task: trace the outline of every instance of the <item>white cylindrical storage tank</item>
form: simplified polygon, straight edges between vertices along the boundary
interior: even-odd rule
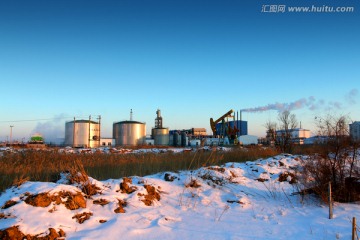
[[[154,144],[157,145],[169,145],[169,140],[170,142],[169,135],[169,129],[167,128],[153,128],[152,131],[152,137],[154,140]]]
[[[145,123],[143,123],[135,121],[122,121],[113,124],[113,137],[115,140],[115,145],[123,145],[132,146],[143,145],[145,144],[146,136],[146,127]]]
[[[100,133],[100,124],[97,122],[92,121],[88,120],[76,120],[74,121],[66,122],[65,127],[65,145],[76,147],[88,147],[90,148],[99,147]]]

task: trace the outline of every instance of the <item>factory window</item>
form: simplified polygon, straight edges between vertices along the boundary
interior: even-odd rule
[[[108,142],[108,146],[111,146],[111,142]]]

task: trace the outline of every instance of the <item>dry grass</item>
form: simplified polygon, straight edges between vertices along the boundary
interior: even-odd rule
[[[73,154],[59,153],[56,149],[43,151],[33,150],[22,151],[15,153],[5,153],[0,159],[0,192],[15,184],[15,186],[27,180],[34,181],[57,181],[61,172],[68,171],[73,173],[74,169],[81,173],[85,172],[90,176],[99,180],[105,180],[111,178],[117,179],[128,176],[143,176],[159,172],[168,171],[190,170],[206,166],[219,165],[229,162],[240,162],[249,161],[276,155],[277,152],[269,148],[254,148],[245,149],[235,148],[231,151],[203,151],[176,153],[170,152],[155,154],[157,153],[129,154],[106,154],[102,153],[86,154]]]

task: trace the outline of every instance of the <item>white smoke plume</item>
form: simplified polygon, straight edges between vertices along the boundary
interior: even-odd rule
[[[290,111],[295,110],[306,108],[312,111],[317,110],[321,108],[325,108],[326,110],[337,109],[342,109],[344,105],[343,103],[336,101],[332,101],[328,103],[321,99],[317,101],[314,96],[311,96],[307,98],[302,98],[293,102],[289,103],[275,103],[253,108],[242,109],[241,112],[261,112],[271,110],[275,110],[281,112],[286,110]],[[358,95],[358,89],[353,89],[348,93],[346,94],[345,99],[350,105],[356,104],[356,99]]]
[[[265,106],[263,106],[252,108],[243,109],[240,111],[245,112],[261,112],[271,110],[276,110],[280,112],[283,111],[288,110],[288,111],[300,109],[305,108],[307,108],[311,110],[315,110],[319,108],[320,106],[324,104],[324,102],[322,101],[318,101],[313,96],[306,98],[302,98],[296,101],[289,103],[277,103],[269,104]]]
[[[345,97],[348,103],[351,104],[355,104],[357,103],[356,99],[358,95],[358,93],[359,93],[357,89],[355,89],[355,88],[351,90]]]
[[[50,143],[48,142],[56,143],[59,139],[60,138],[64,138],[65,124],[63,119],[67,118],[65,114],[58,114],[60,115],[55,115],[54,118],[45,122],[38,122],[34,129],[32,130],[32,134],[37,133],[41,134],[44,138],[45,142]]]

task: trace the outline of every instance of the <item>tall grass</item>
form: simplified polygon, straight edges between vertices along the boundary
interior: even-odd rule
[[[229,162],[240,162],[249,161],[272,156],[278,154],[274,150],[262,148],[253,148],[241,149],[235,148],[230,151],[203,151],[176,153],[170,152],[161,153],[111,154],[98,153],[88,154],[71,154],[61,153],[56,150],[45,150],[47,151],[29,150],[12,153],[5,153],[0,159],[0,193],[11,186],[26,180],[37,181],[56,181],[59,177],[59,173],[73,169],[76,162],[81,162],[88,175],[99,180],[104,180],[112,178],[119,178],[127,176],[143,176],[160,172],[169,171],[190,170],[199,168],[203,166],[220,165]]]

